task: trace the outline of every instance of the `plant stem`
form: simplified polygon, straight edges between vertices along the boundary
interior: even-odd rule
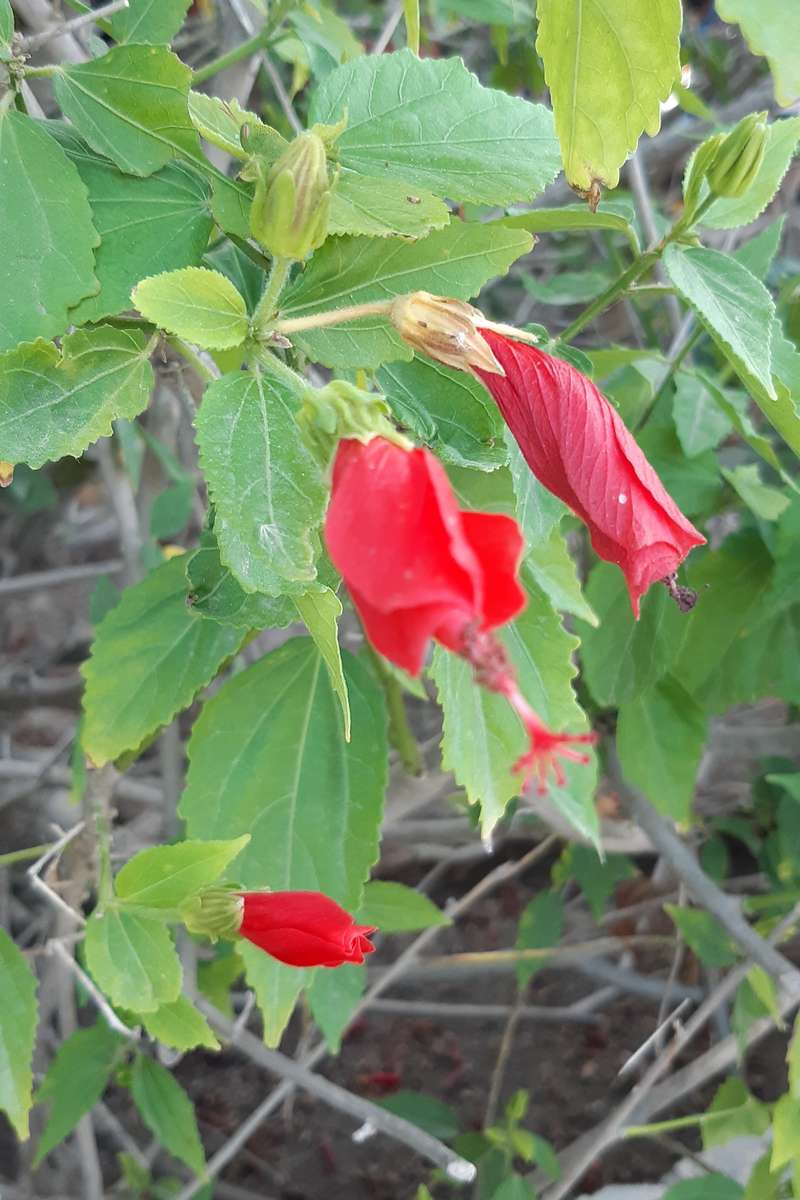
[[[559,336],[558,340],[563,343],[571,342],[579,331],[612,304],[658,261],[663,248],[658,248],[646,251],[637,257],[622,274],[578,315],[575,319]]]
[[[18,862],[37,858],[50,849],[55,843],[47,843],[10,852],[0,855],[0,868],[6,867]]]
[[[31,35],[22,39],[22,48],[27,52],[33,51],[56,37],[74,34],[77,30],[95,22],[103,32],[110,33],[111,27],[106,18],[129,7],[129,0],[110,0],[110,2],[96,9],[86,7],[80,16]]]
[[[171,335],[167,340],[169,345],[173,347],[194,369],[203,380],[210,383],[219,378],[219,373],[215,374],[195,350],[180,338]]]
[[[26,78],[49,78],[63,74],[63,68],[57,64],[49,64],[37,67],[23,66],[22,71]]]
[[[622,274],[590,304],[559,336],[558,341],[562,343],[570,342],[580,330],[623,295],[644,275],[659,262],[666,248],[680,237],[685,236],[715,200],[716,196],[709,196],[690,214],[683,214],[659,242],[638,256]]]
[[[420,775],[422,770],[422,762],[419,747],[409,725],[403,698],[402,688],[398,681],[386,667],[381,657],[367,640],[367,645],[369,656],[385,695],[389,719],[389,738],[391,743],[398,752],[406,772],[412,775]]]
[[[116,773],[113,764],[109,763],[103,767],[89,770],[87,785],[84,801],[87,816],[93,819],[95,832],[98,864],[98,873],[97,886],[99,907],[103,910],[113,899],[113,878],[111,862],[111,841],[112,831],[111,798]]]
[[[213,76],[263,48],[272,31],[265,26],[251,37],[237,46],[195,71],[192,77],[192,88],[196,87]]]
[[[326,327],[358,319],[362,317],[375,315],[388,316],[394,301],[377,301],[358,305],[354,305],[302,317],[284,320],[276,322],[273,327],[275,331],[284,334],[290,334],[310,329]]]
[[[275,257],[272,264],[272,268],[263,294],[256,308],[253,318],[253,326],[257,333],[265,333],[271,328],[270,321],[277,310],[277,303],[285,283],[293,261],[288,258]]]
[[[227,239],[231,242],[256,265],[265,272],[269,272],[271,268],[270,260],[260,251],[253,246],[245,239],[241,238],[235,234],[228,232],[226,235]]]

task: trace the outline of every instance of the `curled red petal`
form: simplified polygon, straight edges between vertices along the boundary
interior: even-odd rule
[[[504,370],[505,376],[474,369],[496,401],[531,470],[541,483],[573,509],[589,528],[593,547],[600,557],[619,565],[625,575],[634,612],[638,616],[640,598],[653,582],[673,574],[690,550],[706,541],[676,505],[617,413],[595,386],[572,365],[531,346],[486,329],[482,332]]]

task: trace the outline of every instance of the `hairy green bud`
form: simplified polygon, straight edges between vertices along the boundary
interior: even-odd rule
[[[322,244],[327,234],[331,194],[325,142],[317,133],[310,131],[301,134],[288,146],[269,170],[255,160],[256,189],[250,217],[251,234],[272,256],[300,261]]]
[[[724,137],[707,172],[707,179],[710,190],[715,196],[729,198],[740,198],[751,186],[763,162],[768,137],[767,112],[760,112],[747,115]]]
[[[383,395],[366,391],[345,380],[334,380],[321,388],[308,388],[304,395],[303,405],[299,414],[299,423],[302,436],[322,467],[326,468],[340,438],[352,438],[365,442],[378,435],[407,449],[411,449],[411,443],[398,432],[391,423],[389,407]]]

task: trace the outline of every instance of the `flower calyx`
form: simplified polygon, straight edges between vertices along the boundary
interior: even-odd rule
[[[244,903],[241,895],[234,886],[228,887],[216,885],[204,889],[189,900],[181,909],[181,919],[190,933],[204,935],[214,942],[220,938],[234,939],[238,935],[244,912]]]
[[[424,291],[418,291],[395,298],[390,309],[390,318],[395,328],[407,344],[437,361],[456,369],[469,370],[476,366],[487,372],[503,375],[503,370],[479,330],[489,324],[481,311],[464,301],[436,296]]]
[[[345,380],[334,380],[321,388],[309,388],[305,390],[298,420],[304,440],[324,468],[329,464],[339,439],[348,438],[365,443],[377,435],[405,449],[411,449],[411,443],[396,430],[389,419],[389,407],[383,395],[366,391]]]

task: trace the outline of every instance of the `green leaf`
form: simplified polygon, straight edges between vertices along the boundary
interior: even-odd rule
[[[800,42],[800,11],[793,0],[716,0],[716,9],[722,20],[739,24],[746,42],[753,54],[766,56],[774,79],[776,99],[781,106],[788,106],[800,97],[800,63],[795,49]]]
[[[9,56],[8,52],[14,31],[14,15],[10,4],[10,0],[0,0],[0,60],[7,60]]]
[[[549,599],[555,608],[578,617],[595,628],[599,623],[599,619],[584,596],[577,574],[576,565],[569,552],[566,540],[557,525],[551,532],[547,541],[535,544],[530,548],[525,563],[525,568]]]
[[[604,706],[616,706],[633,700],[666,674],[677,656],[689,624],[663,588],[653,588],[643,597],[639,622],[633,618],[624,577],[613,564],[598,563],[591,571],[586,592],[587,599],[600,619],[596,631],[581,624],[581,656],[586,684],[597,703]]]
[[[252,839],[237,861],[237,875],[246,888],[321,890],[352,912],[360,906],[363,881],[377,856],[387,756],[384,707],[380,689],[364,666],[345,653],[342,658],[352,714],[352,742],[343,741],[338,700],[311,638],[295,638],[227,682],[204,708],[194,727],[189,746],[190,768],[180,808],[190,837],[227,837],[250,833]],[[249,977],[270,1028],[266,1036],[271,1043],[278,1039],[303,980],[302,973],[277,963],[253,946],[241,945]]]
[[[209,208],[209,188],[201,176],[186,164],[172,163],[145,179],[124,174],[110,162],[94,154],[70,127],[49,121],[45,124],[75,166],[87,190],[94,223],[102,240],[95,252],[95,272],[100,285],[99,293],[88,297],[71,309],[69,316],[72,323],[81,324],[125,311],[131,307],[131,291],[138,282],[148,276],[199,263],[205,250],[213,223]]]
[[[789,447],[800,457],[800,371],[800,354],[794,344],[785,335],[781,323],[776,319],[773,325],[772,338],[773,369],[778,398],[775,404],[761,404],[761,410]]]
[[[275,161],[289,144],[277,131],[262,123],[256,115],[243,108],[235,98],[225,100],[192,90],[188,97],[188,111],[193,124],[201,136],[230,155],[239,159],[245,159],[249,156],[242,146],[240,136],[243,125],[248,124],[252,136],[258,137],[258,156],[268,162]]]
[[[387,299],[429,286],[433,277],[440,293],[465,300],[475,295],[488,280],[506,272],[511,262],[529,251],[533,241],[525,231],[505,230],[475,223],[455,222],[419,241],[362,237],[329,238],[282,297],[281,318],[292,319],[335,308]],[[400,359],[411,360],[412,352],[383,316],[362,318],[337,327],[313,330],[293,335],[292,340],[315,361],[334,368],[377,367],[384,362]]]
[[[663,1200],[741,1200],[743,1193],[741,1185],[728,1176],[716,1173],[704,1174],[701,1178],[684,1180],[672,1186],[664,1193]]]
[[[780,463],[770,440],[756,431],[749,414],[750,403],[748,395],[741,391],[732,391],[719,387],[713,378],[702,372],[698,372],[698,376],[701,380],[705,389],[728,419],[736,432],[760,457],[776,470],[780,470]],[[780,405],[780,400],[777,405],[770,406],[772,410]]]
[[[187,997],[182,995],[171,1003],[162,1005],[153,1012],[143,1014],[142,1021],[150,1037],[175,1050],[184,1051],[200,1047],[216,1050],[220,1048],[217,1039],[203,1014],[195,1007]]]
[[[84,749],[95,765],[102,765],[135,748],[162,726],[169,723],[215,675],[221,664],[237,650],[242,638],[241,630],[198,619],[186,604],[183,559],[179,556],[152,571],[142,582],[126,589],[118,605],[106,616],[98,627],[90,658],[81,668],[86,684],[84,696],[85,724],[83,738]]]
[[[526,1179],[522,1176],[515,1173],[508,1176],[500,1186],[492,1195],[492,1200],[536,1200],[536,1195],[532,1190]]]
[[[702,1121],[701,1127],[704,1149],[709,1149],[743,1136],[762,1136],[769,1127],[769,1108],[751,1094],[741,1079],[731,1077],[725,1080],[718,1089]]]
[[[261,1012],[263,1024],[263,1039],[268,1046],[278,1046],[301,991],[313,980],[313,972],[284,964],[264,953],[260,948],[248,943],[241,943],[238,949],[244,962],[247,984],[255,994]]]
[[[717,402],[714,394],[707,388],[699,377],[684,371],[679,371],[675,378],[675,394],[673,402],[673,415],[676,431],[683,450],[687,457],[694,457],[716,447],[731,431],[731,422]]]
[[[170,1153],[183,1162],[198,1176],[205,1173],[205,1157],[197,1126],[194,1108],[188,1095],[170,1072],[152,1059],[140,1054],[134,1063],[131,1082],[131,1092],[137,1108],[145,1123],[155,1137]]]
[[[237,246],[229,240],[223,239],[211,250],[206,253],[204,263],[213,269],[220,271],[230,279],[244,297],[250,314],[254,312],[261,297],[264,287],[264,272]]]
[[[146,407],[153,384],[153,373],[149,361],[152,340],[142,330],[102,326],[88,330],[77,330],[62,339],[60,352],[53,343],[38,339],[0,355],[0,456],[12,462],[27,462],[32,468],[67,455],[79,457],[91,443],[112,433],[112,421],[122,417],[133,418]]]
[[[367,973],[365,964],[346,963],[334,970],[320,969],[315,972],[307,996],[313,1018],[324,1035],[330,1053],[339,1054],[342,1037],[365,990],[367,981]]]
[[[563,932],[564,910],[563,901],[558,893],[548,890],[542,890],[531,900],[521,914],[515,944],[516,950],[540,949],[554,947],[560,940]],[[547,966],[548,958],[543,958],[537,961],[519,961],[516,965],[516,971],[518,986],[523,989],[535,975]]]
[[[758,999],[772,1018],[779,1029],[783,1030],[785,1026],[781,1013],[776,984],[772,977],[761,966],[755,966],[748,972],[747,980]]]
[[[663,261],[672,282],[682,297],[697,314],[701,322],[726,358],[763,408],[765,399],[775,401],[776,395],[770,372],[770,353],[774,304],[767,289],[738,261],[718,251],[703,247],[685,248],[671,246],[666,249]]]
[[[630,859],[626,855],[612,854],[602,860],[594,848],[573,841],[566,849],[553,870],[553,881],[559,885],[571,878],[575,880],[586,898],[595,919],[600,920],[608,900],[613,894],[617,883],[636,874]]]
[[[667,99],[680,76],[679,44],[682,19],[681,0],[654,0],[644,9],[638,5],[622,5],[605,0],[578,0],[567,8],[557,0],[537,0],[538,33],[535,47],[543,61],[568,183],[573,186],[588,191],[595,180],[608,187],[617,187],[620,166],[634,149],[643,130],[652,136],[660,129],[660,103]]]
[[[564,503],[546,489],[536,478],[525,460],[519,447],[509,429],[504,433],[515,502],[513,513],[521,526],[529,550],[546,545],[550,540],[562,517],[568,510]]]
[[[382,368],[378,374],[379,385],[386,395],[395,417],[401,424],[411,428],[445,463],[491,471],[505,462],[507,453],[503,436],[503,423],[498,408],[482,383],[471,375],[415,355],[411,362],[397,362]]]
[[[758,217],[775,196],[792,160],[800,137],[800,116],[770,123],[764,158],[755,178],[740,198],[718,198],[701,218],[701,224],[707,228],[730,229],[749,224]],[[800,73],[798,81],[800,96]]]
[[[750,532],[727,538],[720,550],[693,555],[687,572],[688,582],[698,593],[699,599],[689,621],[685,623],[686,635],[671,669],[690,693],[707,708],[717,712],[732,703],[726,683],[728,658],[741,667],[746,632],[756,625],[762,598],[769,585],[772,562],[760,538]]]
[[[74,165],[45,131],[46,124],[11,109],[0,115],[0,227],[3,231],[3,252],[0,262],[0,290],[3,296],[3,309],[0,321],[0,350],[11,348],[21,341],[61,334],[69,325],[68,308],[99,289],[94,273],[94,249],[100,240],[95,229],[85,187]]]
[[[112,15],[109,20],[112,36],[117,43],[134,43],[156,45],[167,45],[182,26],[190,0],[128,0],[128,7]]]
[[[227,374],[207,388],[195,422],[201,464],[216,511],[215,528],[222,562],[231,569],[245,591],[261,591],[269,595],[302,594],[316,577],[317,535],[327,497],[316,462],[300,437],[296,417],[301,401],[282,379],[264,367],[254,366],[251,372]]]
[[[125,173],[143,176],[150,175],[176,156],[199,158],[198,138],[189,118],[187,104],[192,71],[169,51],[160,47],[132,45],[113,48],[96,60],[63,67],[53,82],[56,97],[64,115],[95,151],[109,158]]]
[[[458,1115],[452,1107],[431,1096],[409,1090],[403,1089],[377,1102],[381,1107],[407,1120],[437,1138],[449,1141],[457,1135],[460,1127]]]
[[[766,279],[780,246],[786,221],[786,214],[783,213],[769,223],[734,252],[734,256],[754,275],[763,281]]]
[[[307,592],[294,598],[297,610],[323,658],[331,683],[341,705],[345,741],[349,741],[351,734],[351,721],[346,681],[344,677],[341,654],[338,638],[338,619],[342,612],[342,605],[337,595],[329,587],[319,592]]]
[[[87,922],[85,945],[87,965],[95,981],[115,1005],[137,1012],[153,1011],[162,1005],[176,1000],[181,991],[182,975],[180,962],[167,926],[159,921],[141,917],[123,909],[109,909],[102,913],[94,912]]]
[[[766,521],[775,521],[791,503],[789,497],[777,488],[764,484],[761,479],[759,467],[755,464],[742,464],[733,469],[721,468],[721,473],[755,515]]]
[[[449,209],[443,201],[429,192],[419,189],[414,190],[400,180],[366,177],[344,171],[339,177],[332,195],[328,230],[330,235],[361,234],[374,237],[400,236],[423,237],[432,230],[448,225],[450,217]]]
[[[704,910],[685,908],[670,904],[664,904],[664,909],[669,915],[689,947],[706,966],[715,967],[726,967],[735,962],[739,956],[739,951],[736,945],[714,916]]]
[[[267,596],[260,593],[248,593],[243,590],[228,567],[222,565],[216,538],[212,532],[203,532],[200,546],[186,561],[186,575],[189,590],[187,600],[195,614],[245,630],[284,627],[295,621],[298,615],[296,606],[291,596]]]
[[[423,893],[399,883],[373,879],[365,885],[363,902],[357,916],[358,922],[375,926],[383,933],[407,932],[420,930],[434,926],[443,926],[451,924],[451,919]]]
[[[52,1106],[38,1145],[33,1164],[34,1168],[73,1130],[83,1116],[92,1109],[104,1092],[124,1040],[103,1022],[99,1022],[92,1027],[76,1030],[59,1047],[36,1096],[37,1103],[50,1101]]]
[[[634,249],[638,250],[638,240],[633,224],[633,210],[626,204],[605,202],[594,212],[584,203],[564,206],[560,208],[538,208],[503,218],[502,223],[508,227],[524,229],[532,233],[562,232],[606,230],[625,234]]]
[[[192,896],[221,877],[229,865],[249,842],[249,835],[226,841],[185,841],[170,845],[162,845],[142,850],[125,864],[115,878],[114,889],[118,898],[127,904],[151,908],[177,909]]]
[[[605,266],[594,266],[586,270],[576,271],[558,270],[547,279],[543,279],[528,275],[523,275],[521,281],[526,291],[541,305],[569,306],[578,304],[582,305],[600,295],[612,281],[612,275]]]
[[[800,1157],[800,1101],[786,1093],[778,1101],[773,1111],[773,1142],[771,1162],[771,1171],[775,1171]]]
[[[294,33],[289,32],[276,38],[276,52],[287,61],[320,79],[324,78],[343,62],[363,53],[363,47],[353,33],[347,21],[319,0],[307,0],[306,4],[290,10],[287,21]]]
[[[191,516],[196,488],[196,481],[192,479],[179,481],[167,487],[156,496],[151,506],[149,526],[152,537],[158,539],[167,539],[176,537],[186,526]]]
[[[400,180],[454,200],[493,204],[532,199],[554,179],[560,166],[551,113],[544,107],[482,86],[458,58],[421,60],[408,49],[391,54],[361,56],[331,73],[312,98],[309,122],[335,123],[347,113],[348,125],[335,144],[340,163],[360,174]]]
[[[620,707],[618,716],[617,745],[625,779],[641,789],[658,811],[678,821],[689,821],[696,777],[706,738],[706,718],[702,709],[685,690],[677,678],[668,676]]]
[[[137,285],[132,294],[133,303],[146,318],[167,331],[208,349],[224,349],[240,346],[249,334],[249,320],[244,299],[226,276],[203,267],[189,267],[146,278]]]
[[[741,1195],[741,1200],[781,1200],[782,1192],[782,1170],[774,1175],[770,1169],[771,1148],[755,1163],[749,1176],[745,1191]]]
[[[219,1011],[233,1021],[234,1013],[230,994],[231,989],[244,973],[245,965],[241,955],[228,943],[221,943],[222,950],[214,960],[198,963],[197,980],[198,991]]]
[[[510,799],[519,794],[519,777],[512,772],[512,765],[528,747],[526,735],[504,698],[479,688],[473,681],[471,669],[464,660],[436,646],[431,671],[444,711],[442,750],[444,763],[466,790],[470,802],[481,806],[481,827],[485,837],[504,813]],[[586,719],[575,698],[571,682],[576,672],[572,660],[578,642],[567,632],[539,588],[531,589],[528,609],[499,635],[516,669],[521,692],[548,727],[577,733],[587,727]],[[594,767],[566,763],[567,786],[562,789],[550,784],[549,799],[581,833],[593,840],[597,837],[598,817],[592,800],[595,781]]]
[[[34,1049],[38,1013],[36,997],[37,982],[28,962],[4,929],[0,928],[0,994],[4,998],[0,1008],[0,1109],[6,1113],[19,1138],[24,1141],[28,1136],[28,1114],[31,1106],[32,1080],[31,1062]]]

